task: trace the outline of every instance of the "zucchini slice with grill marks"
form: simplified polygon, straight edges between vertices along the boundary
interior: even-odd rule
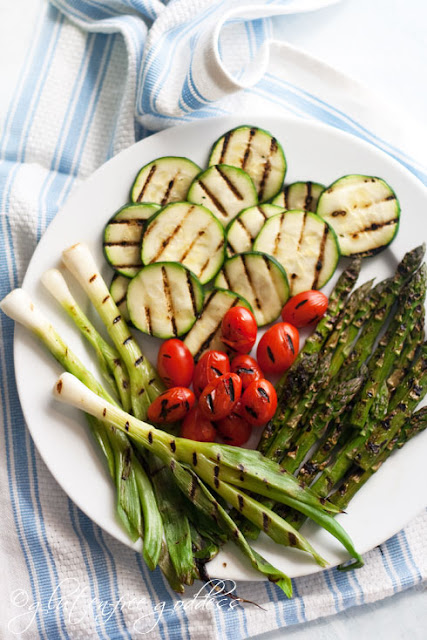
[[[142,268],[141,255],[141,241],[146,220],[150,218],[155,212],[159,210],[160,206],[152,203],[143,203],[139,204],[130,204],[123,207],[110,219],[105,228],[103,245],[105,257],[112,267],[119,273],[127,277],[132,277]]]
[[[142,261],[145,265],[162,261],[168,261],[180,263],[192,271],[203,284],[211,280],[222,266],[225,254],[225,234],[223,226],[210,211],[203,206],[186,202],[170,204],[154,215],[148,223],[143,236],[141,253]]]
[[[163,339],[180,336],[188,332],[193,325],[203,305],[204,294],[201,284],[192,272],[180,264],[168,262],[159,262],[143,268],[130,282],[127,293],[127,305],[131,321],[135,327],[143,332]]]
[[[276,320],[289,296],[289,286],[285,269],[272,257],[263,253],[247,252],[233,256],[227,260],[214,282],[215,286],[230,290],[244,297],[252,306],[258,326],[262,326]]]
[[[325,187],[324,185],[317,183],[308,181],[306,182],[296,182],[285,186],[276,197],[272,200],[272,204],[282,207],[289,210],[295,209],[316,212],[318,200]]]
[[[130,319],[126,300],[128,286],[130,282],[130,279],[121,275],[117,273],[113,276],[111,283],[109,291],[111,296],[116,304],[121,314],[128,323]]]
[[[147,164],[138,172],[131,190],[131,198],[132,202],[151,202],[157,203],[163,206],[171,202],[173,202],[185,200],[190,184],[201,170],[196,164],[187,158],[181,157],[168,156],[159,158]]]
[[[285,209],[269,204],[262,204],[245,209],[235,217],[228,226],[226,230],[227,241],[226,246],[226,252],[230,257],[238,253],[246,252],[251,250],[253,242],[258,234],[264,223],[271,216],[281,212]]]
[[[252,311],[251,305],[245,299],[233,292],[217,288],[213,288],[208,294],[205,300],[202,312],[190,331],[185,338],[184,342],[192,354],[196,362],[205,351],[213,349],[223,351],[229,354],[235,353],[221,341],[221,326],[224,315],[231,308],[235,306],[244,306]]]
[[[224,164],[219,164],[210,167],[196,178],[190,186],[187,196],[187,200],[204,206],[214,213],[225,227],[241,210],[257,204],[258,200],[254,184],[249,175],[241,169]]]
[[[276,139],[268,132],[253,126],[241,126],[230,131],[223,135],[213,146],[209,160],[209,165],[219,164],[223,163],[244,169],[253,179],[260,202],[265,202],[275,196],[281,187],[286,173],[286,159],[282,148]]]
[[[398,230],[400,214],[400,206],[395,193],[387,183],[380,178],[362,175],[350,175],[339,179],[323,192],[318,202],[317,213],[330,224],[337,234],[341,252],[344,256],[371,256],[385,248],[394,238]]]
[[[285,268],[289,281],[291,296],[304,291],[321,288],[330,278],[333,274],[340,256],[340,251],[335,232],[323,219],[313,213],[300,210],[291,210],[271,217],[263,226],[253,245],[254,250],[267,253],[274,257]]]

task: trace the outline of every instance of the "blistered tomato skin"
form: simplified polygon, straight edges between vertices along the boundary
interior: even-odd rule
[[[307,326],[316,323],[324,314],[328,307],[328,298],[322,292],[315,290],[311,290],[297,294],[290,299],[284,307],[281,313],[283,321],[290,323],[299,328]]]
[[[147,414],[149,421],[161,424],[174,422],[182,419],[187,415],[194,405],[195,401],[195,395],[191,390],[185,387],[174,387],[164,392],[153,401],[149,407]]]
[[[240,377],[233,373],[226,373],[207,386],[203,391],[199,399],[199,407],[203,415],[207,418],[213,421],[221,420],[230,414],[241,397],[242,385]]]
[[[211,350],[204,353],[199,360],[195,367],[193,377],[193,387],[196,397],[199,397],[205,387],[219,377],[230,371],[230,364],[228,356],[224,352],[213,350]]]
[[[286,322],[282,322],[271,326],[262,337],[257,348],[257,360],[265,374],[278,374],[282,373],[290,367],[298,355],[299,347],[299,334],[297,329],[291,324]]]
[[[252,431],[251,425],[241,416],[235,413],[231,413],[230,415],[216,422],[217,429],[223,441],[227,444],[235,446],[240,446],[246,443],[250,436]]]
[[[182,437],[202,442],[212,442],[215,440],[217,433],[216,429],[210,420],[208,420],[201,412],[197,406],[190,411],[184,419],[181,426],[180,435]]]
[[[237,374],[241,378],[243,391],[245,389],[254,381],[264,378],[264,375],[259,365],[255,359],[248,355],[244,354],[236,355],[231,362],[231,371]]]
[[[253,426],[261,426],[268,422],[274,416],[277,406],[277,395],[274,387],[267,379],[263,379],[253,382],[244,392],[241,399],[241,406],[239,413]]]
[[[171,387],[177,386],[188,387],[192,381],[194,369],[194,362],[193,357],[187,346],[181,340],[173,338],[163,342],[158,352],[157,365],[158,372],[166,386]]]
[[[228,310],[224,316],[221,326],[221,338],[222,342],[238,353],[248,353],[252,348],[255,343],[257,335],[257,324],[254,315],[246,308],[239,305]]]

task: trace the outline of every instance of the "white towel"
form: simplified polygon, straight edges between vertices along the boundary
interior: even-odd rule
[[[407,129],[400,114],[393,114],[389,105],[337,71],[284,43],[271,41],[273,15],[313,10],[334,3],[323,0],[244,1],[192,0],[54,0],[54,6],[44,5],[17,89],[5,118],[1,141],[0,196],[2,200],[0,234],[0,299],[21,281],[37,241],[71,191],[85,177],[114,154],[153,131],[195,119],[238,113],[290,114],[327,123],[365,139],[396,158],[427,184],[427,172],[421,163],[427,139],[422,127]],[[427,574],[426,540],[427,515],[424,511],[399,534],[366,555],[363,569],[346,574],[331,570],[294,581],[295,597],[290,601],[270,583],[238,583],[238,593],[263,607],[201,606],[200,584],[187,589],[185,596],[174,595],[158,570],[151,575],[139,556],[104,533],[74,506],[50,475],[34,447],[21,414],[14,381],[12,349],[13,324],[1,314],[0,378],[2,414],[0,475],[3,489],[0,498],[3,527],[1,540],[0,635],[5,638],[111,638],[192,638],[240,638],[331,614],[357,604],[372,602],[423,581]]]

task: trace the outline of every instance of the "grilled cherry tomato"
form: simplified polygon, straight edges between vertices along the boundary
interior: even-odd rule
[[[298,294],[292,297],[285,305],[281,313],[283,321],[290,323],[299,328],[315,323],[324,315],[328,307],[328,298],[322,292],[315,290],[310,290]]]
[[[251,426],[259,426],[263,425],[273,417],[277,407],[277,395],[274,387],[267,379],[262,379],[251,383],[244,392],[241,399],[241,406],[238,413],[243,416]]]
[[[239,305],[228,310],[224,316],[221,326],[221,341],[238,353],[248,353],[252,348],[255,343],[257,335],[257,324],[254,315],[246,308]]]
[[[216,423],[218,431],[225,443],[236,446],[240,446],[247,442],[252,432],[252,427],[243,417],[233,412],[232,413]]]
[[[199,407],[204,416],[214,421],[224,418],[231,413],[241,396],[242,384],[239,376],[233,373],[226,373],[209,384],[204,389],[199,399]]]
[[[156,423],[168,423],[177,421],[183,419],[193,407],[195,402],[195,397],[193,392],[189,389],[185,387],[174,387],[164,392],[153,401],[149,407],[147,415],[149,420]]]
[[[232,359],[231,366],[231,372],[236,373],[241,378],[243,391],[245,389],[254,381],[264,378],[263,372],[255,359],[248,355],[244,354],[239,354]]]
[[[181,436],[189,439],[204,442],[212,442],[215,440],[217,433],[215,428],[211,421],[204,417],[199,408],[196,406],[187,414],[182,423],[180,433]]]
[[[157,361],[157,367],[159,374],[166,386],[171,387],[178,386],[187,387],[191,385],[194,368],[194,360],[187,346],[181,340],[173,338],[163,342],[159,349]]]
[[[200,396],[204,388],[209,384],[222,375],[230,371],[230,364],[228,356],[224,352],[211,350],[204,353],[199,360],[194,369],[193,382],[193,386],[196,397]]]
[[[284,322],[273,325],[268,329],[259,342],[257,349],[257,360],[263,371],[268,374],[280,374],[290,367],[298,354],[299,346],[299,337],[298,330],[291,324]]]

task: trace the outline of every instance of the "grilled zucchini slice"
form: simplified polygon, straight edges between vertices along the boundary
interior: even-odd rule
[[[317,183],[308,181],[306,182],[296,182],[285,186],[272,201],[272,204],[282,207],[289,210],[298,209],[308,211],[316,212],[318,200],[325,187],[324,185]]]
[[[384,249],[394,238],[398,230],[400,214],[400,206],[395,193],[385,181],[376,177],[361,175],[348,175],[336,181],[324,191],[318,202],[317,213],[330,224],[337,234],[341,252],[344,256],[371,256]]]
[[[223,351],[229,354],[235,353],[221,341],[221,326],[224,315],[231,308],[235,306],[244,306],[252,311],[251,305],[243,298],[234,292],[215,288],[209,292],[206,298],[201,315],[197,320],[190,331],[185,338],[184,342],[192,354],[196,362],[205,351],[213,349]]]
[[[230,290],[244,297],[252,306],[258,326],[262,326],[276,320],[289,296],[289,286],[285,270],[275,259],[263,253],[247,252],[232,257],[226,261],[222,269],[215,280],[215,286]]]
[[[289,281],[291,295],[313,289],[320,289],[330,278],[334,272],[340,256],[340,251],[335,232],[323,219],[313,213],[300,210],[291,210],[274,216],[267,220],[254,242],[253,249],[273,256],[285,268]]]
[[[145,165],[139,172],[136,177],[131,190],[131,198],[132,202],[146,202],[157,203],[164,207],[167,203],[185,200],[190,184],[201,170],[196,164],[187,158],[181,157],[168,156],[159,158]]]
[[[144,203],[140,204],[130,204],[123,207],[110,219],[105,228],[103,245],[105,257],[112,267],[120,274],[127,277],[132,277],[142,268],[141,255],[141,241],[146,220],[150,218],[155,212],[159,210],[160,206],[152,203]]]
[[[127,293],[127,306],[132,324],[143,332],[164,339],[181,336],[189,331],[193,325],[203,305],[204,296],[202,286],[194,274],[188,269],[180,264],[168,262],[159,262],[143,268],[130,282]]]
[[[214,213],[225,227],[239,212],[246,208],[257,204],[258,200],[254,184],[249,175],[244,171],[235,167],[224,164],[219,164],[210,167],[196,178],[191,185],[187,197],[188,201],[205,206]]]
[[[130,321],[129,312],[128,312],[126,299],[128,286],[130,282],[130,279],[121,275],[117,273],[113,277],[110,286],[110,294],[112,298],[116,304],[121,314],[128,323]]]
[[[238,253],[242,253],[251,250],[253,242],[258,234],[264,223],[271,216],[281,212],[285,209],[269,204],[261,204],[244,210],[236,216],[227,227],[226,232],[227,239],[226,246],[226,251],[228,256],[232,256]]]
[[[213,146],[209,160],[209,165],[221,164],[223,163],[244,169],[253,179],[260,202],[265,202],[277,194],[283,182],[286,171],[286,159],[282,148],[276,139],[268,132],[253,126],[242,126],[229,131],[223,135]]]
[[[193,272],[203,285],[213,278],[222,266],[225,255],[225,234],[223,226],[209,210],[202,206],[186,202],[170,204],[154,215],[148,223],[143,236],[141,253],[142,261],[145,265],[161,261],[176,262],[182,264]]]

